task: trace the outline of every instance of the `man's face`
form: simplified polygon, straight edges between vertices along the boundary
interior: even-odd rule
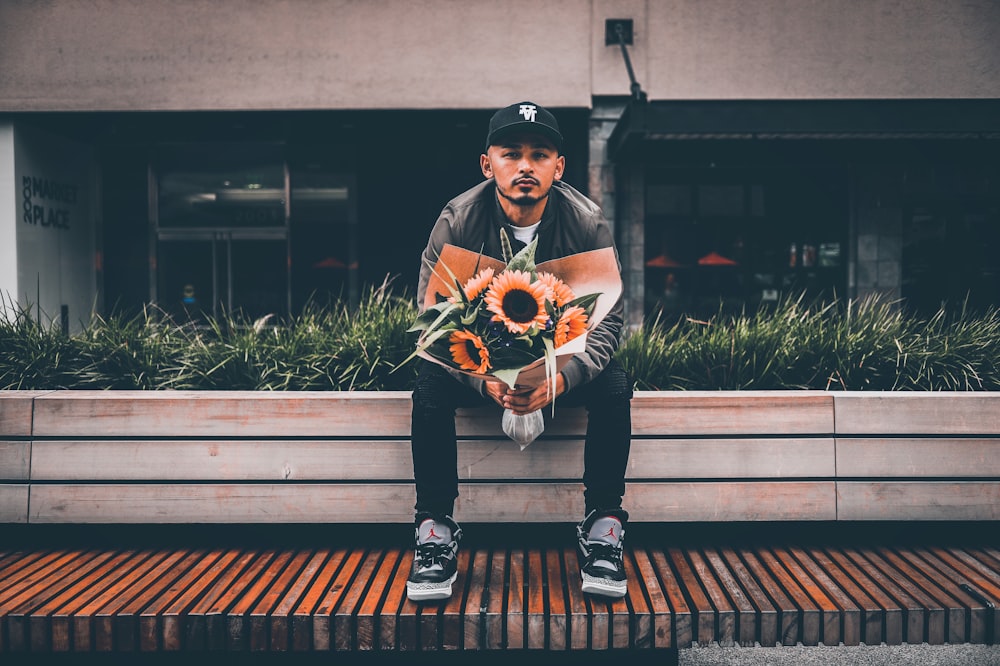
[[[549,194],[553,182],[561,179],[564,169],[565,159],[547,138],[534,134],[515,134],[502,138],[499,144],[490,146],[486,154],[481,156],[481,168],[485,177],[495,179],[498,192],[501,197],[518,206],[532,206],[544,200]]]

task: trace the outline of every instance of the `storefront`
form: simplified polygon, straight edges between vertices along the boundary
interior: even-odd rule
[[[490,111],[425,111],[133,114],[128,113],[27,115],[13,117],[14,124],[86,150],[102,178],[88,195],[98,203],[99,289],[103,295],[103,314],[118,311],[135,312],[148,303],[180,319],[240,311],[250,318],[300,312],[310,302],[322,305],[338,300],[356,302],[366,290],[389,280],[396,293],[414,295],[422,248],[433,223],[448,200],[483,179],[478,165]],[[567,141],[567,181],[586,189],[587,109],[558,109]],[[82,305],[74,303],[68,316],[83,317]]]
[[[1000,103],[985,100],[917,101],[868,101],[710,102],[659,102],[629,105],[611,136],[608,149],[618,172],[619,214],[626,224],[619,232],[634,261],[630,268],[633,304],[642,299],[644,314],[710,316],[722,309],[754,308],[784,298],[858,298],[873,293],[904,300],[912,308],[931,313],[943,303],[981,308],[995,304],[1000,288],[1000,174],[995,159],[1000,143]],[[638,309],[629,318],[637,324]]]
[[[134,311],[149,303],[178,315],[242,311],[252,316],[300,311],[309,300],[355,299],[388,278],[402,290],[415,286],[419,252],[444,203],[482,178],[478,161],[490,112],[526,98],[556,110],[566,136],[567,180],[600,204],[613,226],[623,263],[627,317],[632,328],[657,309],[708,316],[720,308],[758,307],[798,293],[811,297],[886,295],[925,311],[966,298],[976,307],[997,303],[1000,89],[996,2],[985,0],[956,3],[808,3],[677,0],[669,3],[605,0],[460,4],[451,0],[248,4],[234,0],[175,4],[112,0],[98,4],[56,0],[0,5],[0,294],[73,327],[91,312]]]

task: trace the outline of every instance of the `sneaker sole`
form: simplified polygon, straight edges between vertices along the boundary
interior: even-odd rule
[[[582,592],[587,593],[596,594],[613,598],[620,598],[625,596],[627,592],[627,581],[610,581],[593,577],[581,572],[582,580]]]
[[[451,597],[452,593],[452,586],[457,577],[457,572],[449,580],[438,583],[412,583],[407,580],[407,596],[410,601],[422,601],[446,599]]]

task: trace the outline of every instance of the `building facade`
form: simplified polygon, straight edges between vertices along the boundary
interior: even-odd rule
[[[1000,289],[1000,47],[1000,5],[991,0],[956,3],[931,0],[753,0],[565,0],[495,3],[452,0],[298,0],[287,2],[102,0],[97,2],[11,0],[0,4],[0,293],[74,327],[94,312],[133,309],[149,302],[178,315],[241,309],[251,316],[297,311],[312,298],[353,297],[388,278],[402,288],[414,287],[423,241],[446,200],[477,182],[486,124],[493,109],[527,98],[556,110],[566,136],[567,180],[602,205],[614,227],[624,270],[629,325],[655,310],[698,312],[765,303],[798,293],[852,297],[881,293],[926,310],[963,299],[978,307],[997,304]]]

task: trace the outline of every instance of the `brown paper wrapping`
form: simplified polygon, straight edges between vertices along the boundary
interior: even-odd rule
[[[577,296],[599,293],[588,322],[588,331],[595,327],[610,311],[622,293],[621,278],[614,250],[610,247],[575,254],[537,264],[536,270],[553,274],[565,282]],[[449,269],[461,285],[483,269],[491,267],[498,273],[507,267],[504,262],[447,243],[443,248],[430,277],[424,299],[424,306],[429,307],[439,301],[438,294],[445,298],[451,295]],[[546,380],[544,357],[520,369],[516,382],[517,386],[538,386]],[[555,350],[557,371],[561,370],[572,356],[585,350],[587,334],[583,334]],[[422,358],[473,377],[485,378],[492,376],[457,369],[425,352],[420,352]]]

